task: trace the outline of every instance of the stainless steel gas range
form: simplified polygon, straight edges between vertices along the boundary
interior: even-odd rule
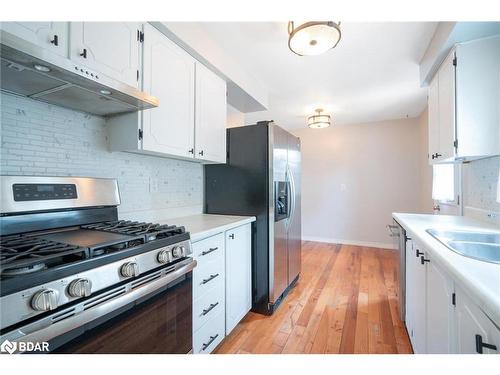
[[[117,207],[120,203],[117,181],[110,179],[47,177],[1,176],[0,251],[0,342],[11,351],[24,352],[32,349],[63,353],[189,353],[192,349],[192,271],[196,264],[192,257],[189,233],[182,227],[118,220]]]

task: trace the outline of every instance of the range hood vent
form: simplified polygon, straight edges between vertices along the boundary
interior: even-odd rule
[[[135,88],[91,70],[70,60],[47,51],[42,48],[3,31],[1,35],[0,54],[1,59],[0,72],[0,86],[3,91],[25,96],[52,104],[93,114],[104,116],[109,116],[122,113],[133,112],[155,107],[159,105],[158,99]]]

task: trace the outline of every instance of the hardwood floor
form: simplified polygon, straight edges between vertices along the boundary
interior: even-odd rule
[[[395,269],[397,262],[395,251],[382,249],[354,246],[329,244],[316,242],[304,242],[302,249],[302,269],[301,276],[296,286],[284,300],[273,316],[265,316],[250,312],[217,349],[216,353],[349,353],[413,353],[404,325],[399,318],[395,285]]]

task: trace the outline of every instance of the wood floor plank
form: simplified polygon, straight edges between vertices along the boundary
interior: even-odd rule
[[[264,316],[251,312],[243,319],[228,337],[217,348],[216,353],[319,353],[413,353],[404,324],[399,317],[399,312],[395,268],[397,264],[397,254],[392,250],[304,241],[302,249],[302,266],[300,279],[272,316]]]

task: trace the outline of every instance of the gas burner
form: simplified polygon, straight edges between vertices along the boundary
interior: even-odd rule
[[[40,238],[33,235],[21,235],[4,236],[0,239],[0,259],[1,263],[0,274],[3,277],[11,277],[29,274],[42,271],[53,266],[67,263],[72,261],[85,259],[89,257],[89,253],[87,249],[83,249],[79,247]]]
[[[185,233],[185,228],[171,225],[163,225],[150,223],[131,221],[119,220],[117,221],[105,222],[87,225],[83,225],[82,228],[130,235],[144,235],[147,242],[155,240],[169,237]]]
[[[43,263],[36,263],[25,267],[15,268],[8,268],[3,271],[2,272],[2,277],[13,277],[25,275],[30,274],[44,270],[46,268],[46,264],[42,262]]]

